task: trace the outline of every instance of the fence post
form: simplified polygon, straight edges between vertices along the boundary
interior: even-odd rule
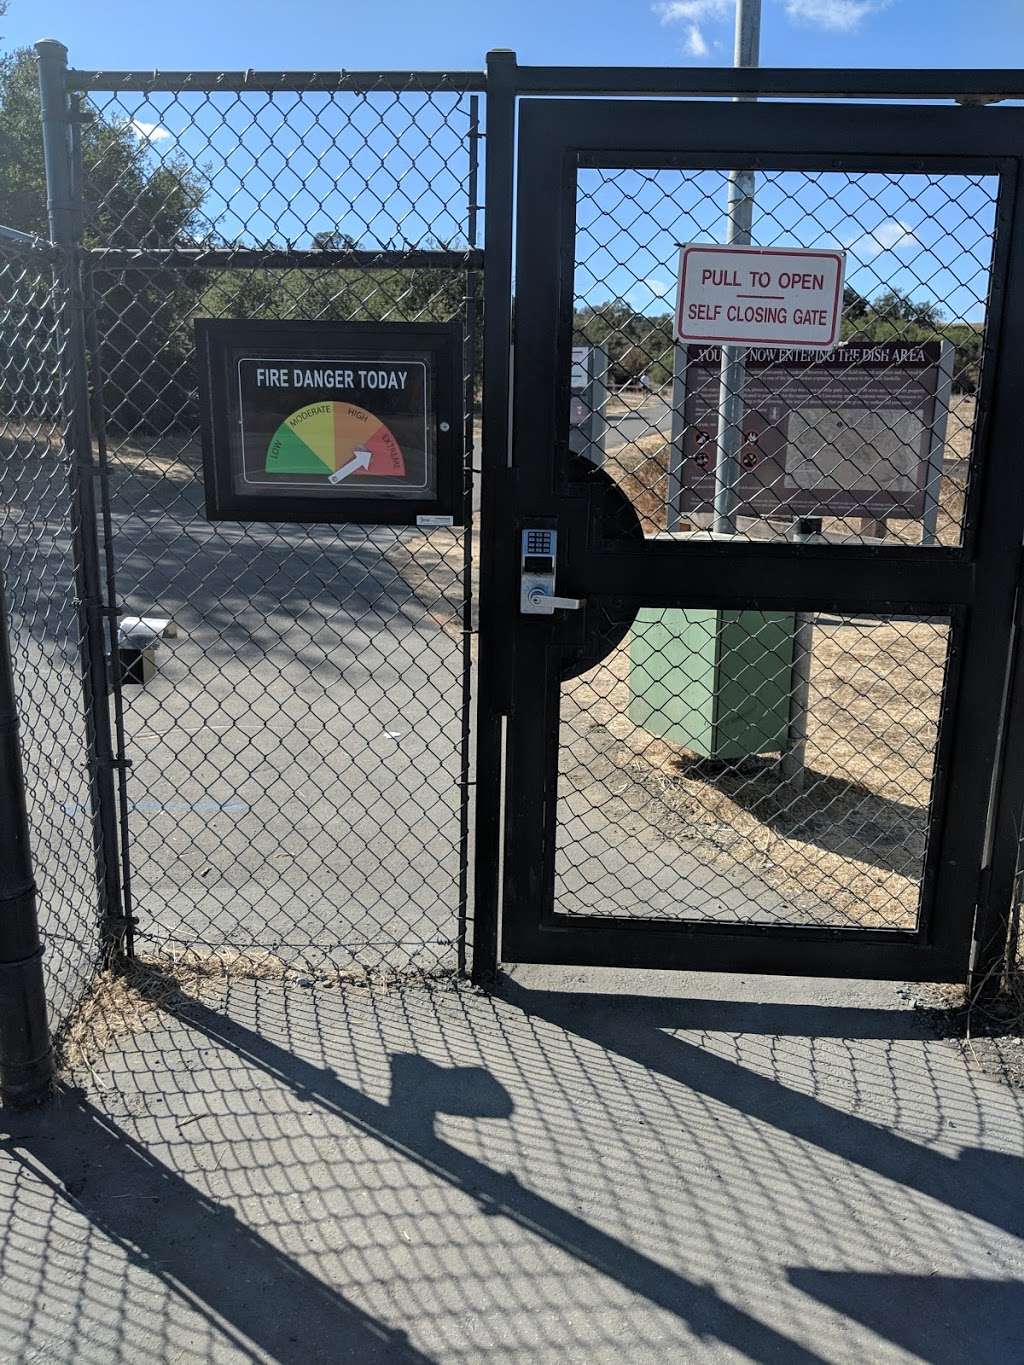
[[[1016,968],[1019,930],[1018,892],[1024,816],[1024,557],[1022,553],[1013,632],[1009,654],[998,757],[993,773],[989,819],[976,914],[968,988],[975,998],[995,997]]]
[[[0,863],[0,1102],[26,1106],[44,1099],[52,1078],[53,1068],[42,966],[42,948],[39,936],[24,777],[18,732],[18,717],[7,621],[7,608],[3,578],[0,574],[0,846],[4,851]]]
[[[501,654],[507,633],[496,628],[500,602],[512,600],[509,574],[515,572],[507,522],[501,515],[503,485],[508,479],[512,324],[512,273],[516,84],[516,58],[513,52],[498,50],[487,53],[484,261],[484,334],[480,535],[481,550],[478,601],[478,638],[481,644],[478,668],[475,863],[472,980],[480,985],[492,981],[498,963],[503,765],[501,716],[508,713],[504,691],[510,671]]]
[[[83,693],[88,744],[94,849],[96,858],[101,945],[105,962],[109,965],[123,958],[126,923],[122,905],[118,857],[117,811],[113,778],[114,759],[111,742],[104,618],[109,609],[102,595],[94,479],[95,473],[89,417],[88,359],[82,284],[78,252],[81,218],[72,168],[70,107],[66,89],[67,49],[55,39],[36,42],[50,237],[61,253],[56,269],[59,292],[60,372],[65,446],[68,454],[72,507],[72,548],[78,605]]]

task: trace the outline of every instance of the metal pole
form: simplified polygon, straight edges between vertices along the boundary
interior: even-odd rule
[[[48,1028],[41,945],[37,919],[36,890],[33,874],[24,776],[18,732],[18,719],[3,580],[0,576],[0,846],[4,850],[0,862],[0,1102],[26,1106],[45,1098],[53,1075],[53,1060]]]
[[[944,340],[941,344],[932,420],[929,436],[929,444],[922,524],[922,545],[930,546],[938,543],[937,527],[941,500],[941,483],[943,474],[949,409],[951,403],[955,348],[952,342]]]
[[[499,908],[502,852],[503,722],[508,706],[505,690],[511,671],[506,653],[508,632],[497,628],[503,606],[514,590],[514,551],[509,520],[501,516],[503,490],[509,478],[512,309],[512,269],[517,66],[514,52],[498,50],[487,54],[484,190],[484,325],[479,596],[478,639],[480,643],[476,721],[476,802],[472,980],[477,984],[488,984],[496,973],[499,948]]]
[[[721,357],[713,531],[720,535],[734,535],[737,529],[738,485],[740,474],[739,456],[743,438],[745,363],[745,347],[723,345]],[[727,240],[730,245],[751,245],[755,176],[752,171],[733,170],[729,175]],[[754,67],[758,66],[761,10],[761,0],[737,0],[734,61],[734,67]],[[752,97],[737,95],[738,100]]]
[[[793,619],[793,661],[790,679],[790,701],[786,743],[781,756],[780,775],[794,794],[802,791],[806,781],[806,768],[805,764],[814,626],[813,613],[797,612]],[[813,542],[821,539],[821,518],[798,518],[793,521],[790,534],[795,543]]]
[[[97,319],[96,297],[91,264],[87,257],[82,262],[82,279],[86,332],[89,354],[89,371],[99,487],[101,491],[101,503],[106,601],[112,605],[117,602],[113,532],[109,491],[109,464],[105,421],[101,353]],[[125,730],[117,613],[110,611],[103,639],[109,660],[109,686],[113,701],[113,735],[117,773],[118,818],[121,885],[121,900],[124,916],[123,951],[127,959],[134,957],[134,918],[132,912],[131,873],[129,853],[128,801],[127,780],[130,764],[125,760]],[[76,184],[81,184],[80,126],[76,124],[71,128]]]
[[[81,226],[72,166],[69,101],[66,90],[67,49],[54,39],[43,39],[35,45],[38,66],[50,236],[61,253],[54,272],[59,293],[58,314],[62,342],[59,361],[65,445],[72,498],[72,549],[79,614],[80,650],[89,765],[100,926],[106,961],[116,961],[123,955],[125,921],[122,907],[115,795],[103,618],[109,609],[102,594],[91,435],[87,348],[82,284],[77,256]]]
[[[797,613],[794,618],[793,649],[793,662],[791,674],[790,709],[786,747],[781,757],[780,770],[783,781],[795,792],[803,791],[806,779],[806,768],[805,764],[810,686],[810,675],[813,643],[814,617],[809,613]]]
[[[470,862],[470,806],[473,786],[471,693],[473,618],[473,578],[475,427],[477,329],[479,296],[479,271],[469,270],[466,275],[464,326],[465,419],[463,483],[463,570],[461,731],[460,796],[460,850],[457,935],[457,970],[460,977],[466,976],[467,954],[466,949]],[[469,96],[467,204],[467,247],[474,249],[478,241],[479,189],[479,147],[481,136],[479,113],[479,95]]]

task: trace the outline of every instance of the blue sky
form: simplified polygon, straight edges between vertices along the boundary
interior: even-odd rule
[[[478,68],[488,47],[513,46],[524,63],[729,64],[734,0],[433,0],[393,0],[386,6],[325,4],[320,0],[175,0],[174,6],[126,0],[14,0],[0,27],[6,46],[24,45],[45,34],[68,44],[72,64],[86,68]],[[183,156],[209,178],[205,209],[214,229],[234,241],[288,240],[308,246],[311,233],[337,227],[367,245],[423,244],[426,234],[457,246],[465,227],[464,138],[466,102],[440,96],[420,113],[421,127],[399,127],[399,113],[371,96],[359,110],[312,98],[283,110],[257,95],[231,99],[128,95],[107,104],[106,114],[135,124],[154,158]],[[846,247],[848,281],[869,297],[892,286],[940,303],[946,317],[982,320],[990,240],[993,185],[874,177],[814,184],[793,174],[783,183],[760,180],[754,238],[764,244]],[[782,65],[1024,65],[1024,0],[763,0],[762,63]],[[722,176],[674,172],[655,177],[629,172],[614,186],[581,186],[577,297],[588,304],[619,296],[652,314],[668,307],[677,241],[723,239],[725,190]],[[438,116],[449,121],[433,139],[418,134]],[[630,227],[642,205],[641,226]]]
[[[58,37],[69,46],[75,66],[98,67],[478,67],[488,47],[513,47],[523,62],[590,64],[728,63],[731,59],[731,0],[544,0],[390,0],[385,4],[312,0],[177,0],[172,4],[134,0],[14,0],[0,26],[6,45],[28,44],[41,36]],[[773,65],[878,66],[1012,66],[1024,64],[1024,2],[1013,0],[764,0],[762,62]]]

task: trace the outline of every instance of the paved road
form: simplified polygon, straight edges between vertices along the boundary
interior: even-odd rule
[[[785,1365],[1002,1365],[1020,1359],[1020,1306],[1024,1281],[1024,1107],[1019,1094],[969,1069],[964,1053],[936,1036],[892,985],[523,970],[494,997],[443,990],[330,990],[239,980],[174,1014],[157,1008],[49,1111],[14,1117],[0,1156],[0,1223],[6,1278],[0,1305],[0,1358],[95,1365],[382,1362],[448,1365],[639,1365],[779,1362]]]
[[[352,954],[366,965],[431,966],[449,962],[455,933],[459,872],[459,775],[461,732],[460,552],[452,537],[438,549],[411,532],[312,529],[220,528],[167,516],[154,523],[129,516],[116,520],[120,591],[130,610],[168,614],[181,632],[160,654],[159,675],[144,688],[126,688],[135,900],[143,930],[154,937],[219,946],[261,946],[290,957],[307,949],[343,962]]]
[[[461,548],[453,534],[379,529],[213,526],[204,519],[198,483],[124,473],[115,481],[113,527],[120,603],[128,614],[170,616],[180,632],[158,651],[158,674],[148,685],[124,688],[129,775],[132,894],[141,934],[151,942],[246,947],[403,967],[450,965],[457,928],[462,721]],[[57,1013],[88,972],[96,915],[67,523],[54,496],[61,471],[55,462],[52,478],[27,480],[6,521],[35,852],[51,971],[59,971]]]
[[[631,413],[609,419],[606,448],[610,452],[622,445],[638,441],[644,437],[659,433],[667,437],[671,436],[672,412],[671,403],[663,397],[652,397]]]

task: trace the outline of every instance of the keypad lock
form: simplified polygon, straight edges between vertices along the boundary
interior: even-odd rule
[[[521,580],[520,609],[522,614],[552,616],[556,610],[578,610],[583,604],[581,599],[556,596],[555,589],[557,550],[557,530],[546,528],[527,528],[521,532]]]

